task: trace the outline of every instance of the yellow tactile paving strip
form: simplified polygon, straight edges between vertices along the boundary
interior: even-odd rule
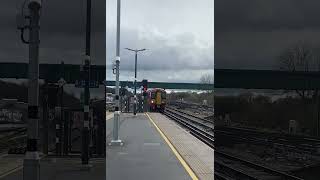
[[[16,171],[22,168],[23,161],[23,157],[25,156],[14,156],[8,155],[0,158],[0,179],[6,176],[6,175]]]
[[[184,159],[176,149],[169,139],[168,138],[157,125],[151,117],[147,114],[146,115],[157,130],[160,134],[161,136],[165,141],[175,155],[178,160],[179,160],[181,164],[185,169],[188,173],[192,179],[193,180],[199,180],[199,179],[187,162]]]
[[[161,130],[168,138],[172,144],[196,174],[201,180],[210,180],[214,179],[214,150],[209,147],[205,144],[193,136],[174,122],[161,114],[157,113],[148,113],[157,125]]]

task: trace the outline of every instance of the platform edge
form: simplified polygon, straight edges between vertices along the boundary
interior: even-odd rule
[[[165,141],[172,151],[177,158],[180,162],[189,175],[193,180],[199,180],[199,179],[196,175],[192,169],[180,154],[176,149],[174,146],[167,137],[157,125],[154,121],[149,115],[150,114],[146,113],[145,114],[157,130],[161,136]]]

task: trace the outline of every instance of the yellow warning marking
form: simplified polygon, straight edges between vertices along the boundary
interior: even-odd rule
[[[4,173],[0,175],[0,179],[1,179],[13,173],[22,169],[23,169],[23,165],[18,165],[18,166],[12,169],[7,171]],[[41,158],[40,156],[40,160],[45,157],[46,156],[42,156]]]
[[[168,145],[177,158],[188,173],[193,180],[199,180],[198,178],[190,167],[187,163],[182,157],[166,136],[156,124],[153,120],[149,115],[150,114],[146,113],[144,114],[148,117],[151,122],[155,127],[165,141]]]
[[[8,171],[0,175],[0,179],[5,177],[17,171],[22,169],[23,167],[23,165],[20,165],[16,167],[15,168]]]

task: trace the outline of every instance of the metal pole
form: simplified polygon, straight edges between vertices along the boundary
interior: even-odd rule
[[[59,86],[60,94],[59,92],[60,101],[59,99],[60,109],[59,107],[60,114],[59,112],[60,117],[58,118],[59,128],[59,132],[58,130],[59,136],[58,134],[59,140],[59,155],[62,155],[62,144],[63,128],[62,130],[63,126],[63,86],[62,86],[60,88]]]
[[[317,135],[319,138],[319,125],[320,111],[319,106],[320,108],[319,100],[319,96],[317,92],[316,97],[316,104],[317,118]]]
[[[104,141],[103,134],[104,130],[103,128],[104,126],[103,122],[105,122],[106,115],[106,111],[105,111],[103,112],[102,113],[102,117],[98,117],[97,121],[98,125],[97,134],[97,153],[100,157],[101,156],[103,155],[103,151],[104,145],[103,147]],[[104,98],[103,105],[105,108],[106,104],[106,86],[104,86]]]
[[[148,107],[147,96],[144,96],[143,102],[144,100],[143,108],[144,106],[144,112],[148,112]]]
[[[90,43],[91,37],[90,39],[91,33],[91,0],[87,0],[86,29],[86,56],[84,68],[85,78],[84,99],[84,109],[83,107],[84,113],[84,120],[82,136],[82,152],[81,157],[83,166],[84,165],[88,165],[89,163],[89,112],[89,105],[90,93],[89,89],[90,77]]]
[[[84,98],[84,108],[83,106],[84,116],[82,138],[82,164],[87,165],[89,162],[89,121],[89,100],[90,96],[89,91],[89,65],[89,60],[85,60],[85,79]]]
[[[120,93],[119,99],[120,97],[119,101],[121,102],[119,103],[120,109],[119,111],[122,112],[123,106],[122,98],[123,94],[122,95],[123,91],[123,86],[121,86]]]
[[[43,90],[43,116],[42,114],[43,118],[43,152],[46,156],[48,153],[48,122],[48,86],[46,82],[45,83]]]
[[[128,104],[127,108],[127,112],[130,112],[130,108],[131,102],[130,103],[131,99],[131,96],[128,96],[127,103]]]
[[[122,142],[119,138],[118,132],[119,126],[120,113],[119,108],[119,83],[119,76],[120,58],[120,14],[121,4],[121,0],[117,0],[117,33],[116,56],[116,87],[115,87],[116,89],[115,94],[116,92],[115,101],[116,105],[115,106],[114,116],[113,129],[113,138],[110,144],[108,145],[120,145],[124,144]]]
[[[38,150],[38,129],[39,115],[38,111],[39,81],[39,30],[39,26],[40,12],[41,4],[36,2],[30,2],[28,6],[30,12],[29,47],[29,65],[28,67],[29,71],[28,94],[28,116],[27,145],[27,149],[25,157],[23,164],[23,180],[40,180],[40,160]]]
[[[55,123],[56,127],[55,125],[56,139],[56,145],[55,143],[56,151],[56,155],[60,155],[61,145],[60,147],[61,143],[60,145],[61,141],[60,134],[61,127],[60,125],[61,117],[60,115],[61,111],[61,107],[56,107],[55,110]],[[60,92],[59,93],[60,95]]]
[[[137,81],[136,83],[137,73],[137,51],[135,51],[135,74],[134,89],[134,115],[136,115],[137,107],[137,100],[136,91],[136,87]]]
[[[69,125],[70,120],[69,122],[69,116],[70,112],[68,111],[63,111],[64,127],[64,146],[63,151],[64,155],[68,155],[69,151],[68,153],[68,147],[69,141],[68,143],[69,137],[69,132],[68,134],[70,123]]]
[[[63,106],[64,108],[63,100],[64,96],[63,98],[64,90],[64,82],[63,78],[65,77],[64,68],[64,63],[62,60],[61,65],[61,78],[60,80],[63,80],[63,81],[61,81],[59,85],[60,87],[60,133],[59,137],[61,142],[60,143],[60,156],[62,153],[62,146],[63,146],[62,142],[64,133],[63,134],[63,130],[62,128],[67,124],[63,121],[65,121],[64,117],[64,113]],[[58,80],[58,84],[59,82]]]
[[[73,114],[74,116],[73,112],[69,112],[71,113],[68,119],[69,121],[68,137],[68,153],[71,152],[72,148],[71,150],[72,142],[72,136],[71,131],[72,133],[73,118]]]

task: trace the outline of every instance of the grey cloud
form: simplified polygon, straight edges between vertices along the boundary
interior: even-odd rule
[[[71,0],[66,1],[64,0],[51,0],[47,1],[43,1],[40,23],[41,27],[40,40],[41,38],[40,49],[40,63],[60,63],[61,59],[68,63],[73,63],[78,64],[82,63],[85,46],[85,1]],[[0,45],[0,61],[13,62],[27,62],[28,58],[28,50],[26,45],[21,42],[19,32],[16,28],[16,13],[20,8],[24,0],[13,0],[0,3],[1,8],[0,17],[0,37],[2,42]],[[92,1],[92,39],[91,43],[92,49],[92,55],[93,63],[98,64],[105,64],[105,1]]]
[[[320,2],[316,0],[301,1],[299,0],[280,0],[282,1],[272,0],[265,1],[263,0],[245,0],[241,1],[233,0],[217,0],[215,3],[215,32],[218,33],[222,31],[233,31],[236,29],[246,31],[266,31],[291,29],[296,30],[308,28],[319,28],[318,18],[320,14],[318,10],[320,6]]]
[[[122,41],[121,45],[124,49],[124,47],[135,48],[147,48],[148,50],[144,52],[139,53],[138,58],[139,69],[144,71],[163,70],[173,70],[177,71],[184,70],[202,70],[213,69],[214,64],[213,59],[213,46],[202,48],[198,47],[196,43],[195,37],[191,34],[185,33],[178,35],[175,38],[158,35],[151,33],[153,35],[146,35],[146,37],[139,37],[139,33],[137,30],[127,29],[122,29]],[[121,49],[121,69],[127,71],[134,71],[134,53]],[[107,56],[108,60],[106,63],[110,65],[114,56],[114,45],[111,43],[115,40],[109,36],[107,36],[108,51],[106,52],[110,55]],[[110,35],[113,34],[111,30]]]
[[[287,0],[279,1],[273,0],[265,1],[261,0],[257,1],[249,0],[240,1],[232,0],[217,0],[215,3],[215,68],[267,69],[279,69],[278,57],[284,50],[300,41],[309,43],[316,47],[320,45],[319,39],[320,35],[319,23],[318,22],[320,2],[315,0],[302,1],[294,0]]]
[[[44,0],[42,5],[41,16],[41,28],[42,32],[54,33],[71,34],[79,34],[84,33],[85,22],[86,12],[86,1],[72,0],[64,1],[66,0],[52,0],[47,1]],[[22,5],[25,0],[11,0],[9,1],[1,2],[0,23],[2,30],[7,29],[14,30],[16,25],[16,13],[21,10]],[[105,32],[105,1],[92,1],[92,32]],[[23,11],[27,14],[28,10],[26,6]]]

